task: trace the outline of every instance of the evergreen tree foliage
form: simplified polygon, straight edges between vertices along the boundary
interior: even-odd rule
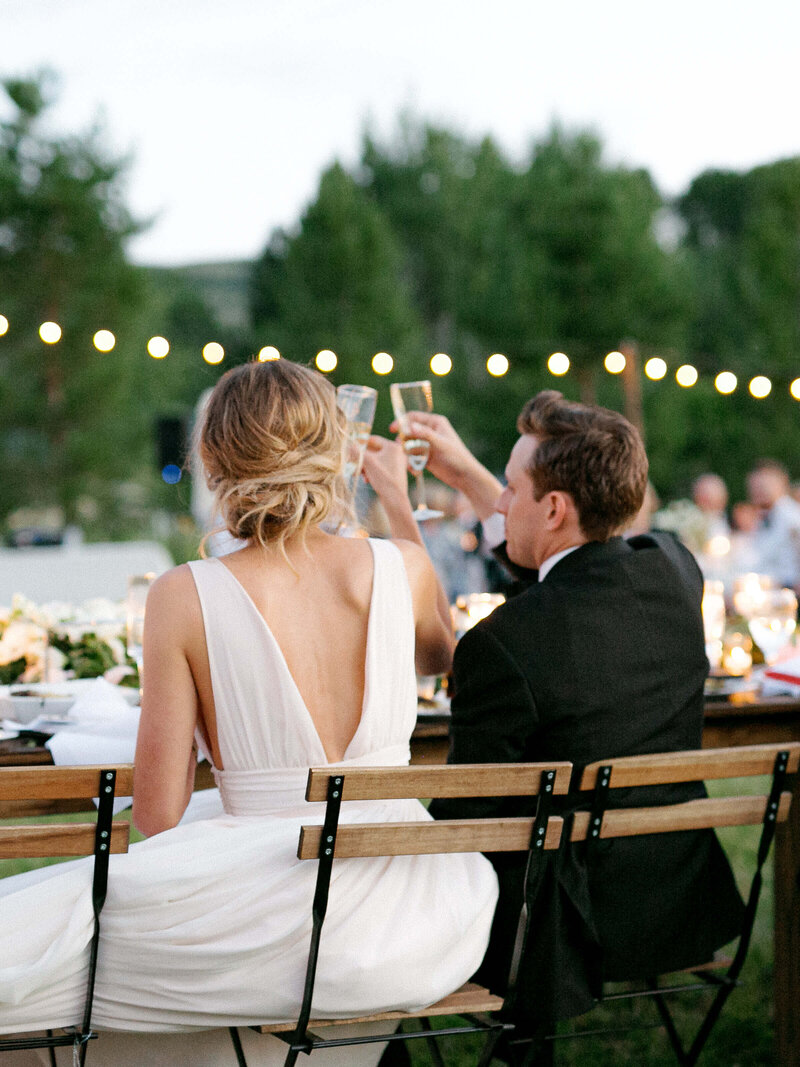
[[[2,85],[11,107],[11,116],[0,124],[0,293],[10,328],[0,342],[0,438],[4,475],[0,483],[0,517],[22,503],[61,505],[68,520],[74,519],[76,500],[103,482],[128,476],[142,454],[140,418],[130,390],[133,380],[132,323],[143,294],[143,276],[125,260],[125,241],[140,228],[125,208],[121,192],[126,162],[108,156],[98,127],[79,137],[52,137],[43,130],[53,81],[45,74],[33,79],[7,79]],[[112,330],[119,340],[108,354],[98,354],[91,340],[99,326]],[[45,345],[38,336],[39,325],[48,319],[59,323],[64,333],[59,344]]]
[[[284,356],[302,363],[312,362],[320,349],[333,349],[339,359],[334,381],[363,381],[372,376],[371,359],[377,351],[387,351],[400,361],[417,350],[420,327],[403,272],[403,260],[397,240],[382,213],[355,180],[337,163],[323,173],[317,196],[302,218],[297,234],[287,240],[277,233],[256,265],[251,293],[254,326],[267,343],[276,345]]]

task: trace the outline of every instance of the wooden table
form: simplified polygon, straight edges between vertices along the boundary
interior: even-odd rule
[[[777,828],[774,850],[775,875],[774,964],[775,1062],[783,1067],[800,1067],[800,774],[794,783],[790,820]],[[706,707],[703,746],[709,748],[792,741],[800,741],[800,701],[786,697],[777,697],[770,700],[748,700],[742,695],[741,701],[709,701]],[[445,762],[447,754],[448,716],[420,716],[411,741],[412,762],[429,763]]]
[[[774,950],[775,1062],[783,1067],[800,1067],[800,778],[799,774],[794,784],[793,803],[789,822],[778,827],[775,844],[775,943]],[[775,698],[769,701],[711,702],[706,707],[703,746],[712,748],[729,746],[800,740],[800,701],[789,698]],[[411,740],[412,763],[444,763],[447,757],[449,716],[425,715],[420,718]],[[52,763],[49,751],[45,747],[15,740],[0,741],[0,766]],[[214,785],[207,764],[199,764],[195,788],[207,788]]]

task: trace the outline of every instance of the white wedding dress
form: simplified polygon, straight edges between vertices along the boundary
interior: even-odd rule
[[[322,805],[303,801],[308,767],[327,764],[322,744],[274,637],[247,593],[223,562],[215,558],[190,564],[202,606],[224,772],[215,772],[223,810],[213,817],[186,823],[133,846],[127,855],[112,857],[107,902],[103,910],[93,1025],[104,1032],[89,1048],[89,1064],[219,1066],[236,1063],[225,1026],[296,1019],[304,981],[316,863],[295,859],[300,824],[322,821]],[[415,1009],[439,999],[467,980],[483,959],[497,894],[495,872],[480,854],[337,861],[322,938],[313,1012],[319,1017],[342,1017],[394,1008]],[[80,1018],[92,917],[88,860],[0,880],[0,1033],[68,1024]],[[390,541],[371,541],[374,565],[361,721],[339,766],[406,764],[416,715],[413,620],[410,593],[401,553]],[[416,800],[343,804],[342,821],[428,820],[428,813]],[[242,1030],[249,1064],[282,1064],[287,1047],[277,1039]],[[314,1053],[318,1065],[375,1063],[382,1046],[370,1045]]]

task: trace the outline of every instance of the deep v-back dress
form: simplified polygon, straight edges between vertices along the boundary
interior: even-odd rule
[[[316,864],[296,860],[298,828],[302,822],[321,822],[322,806],[303,801],[308,767],[328,763],[322,743],[274,636],[243,587],[220,559],[190,563],[203,613],[223,770],[215,771],[223,810],[218,816],[180,825],[132,847],[130,854],[113,857],[103,918],[93,1022],[98,1029],[138,1031],[187,1031],[294,1018],[301,998],[310,931],[310,910]],[[479,854],[338,861],[335,867],[322,941],[314,1002],[315,1014],[331,1017],[424,1006],[451,991],[473,974],[484,954],[496,897],[496,880],[490,864]],[[88,865],[81,862],[0,881],[0,1032],[74,1022],[82,994],[91,924]],[[361,719],[340,766],[406,764],[416,715],[414,628],[410,592],[402,556],[392,542],[370,540],[374,562]],[[400,817],[427,820],[430,816],[416,800],[343,805],[343,820],[388,822]]]

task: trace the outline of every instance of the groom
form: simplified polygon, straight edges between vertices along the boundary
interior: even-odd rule
[[[620,534],[641,508],[649,465],[638,431],[617,412],[566,401],[558,392],[546,391],[527,402],[516,424],[520,435],[506,467],[506,488],[472,456],[445,417],[429,414],[413,415],[412,433],[431,442],[430,472],[468,496],[486,532],[497,526],[498,551],[520,580],[521,591],[466,633],[455,651],[449,761],[455,763],[569,760],[579,767],[602,758],[701,747],[704,684],[707,669],[701,613],[702,577],[691,554],[667,534],[652,533],[624,540]],[[521,1003],[534,1006],[537,1020],[569,1017],[591,1008],[602,980],[644,977],[706,961],[738,932],[742,906],[728,864],[712,832],[696,832],[603,842],[590,875],[577,852],[554,858],[532,918],[531,933],[520,972]],[[499,991],[504,988],[513,946],[524,875],[524,856],[493,854],[501,889],[490,945],[477,977]],[[520,798],[438,801],[430,809],[439,817],[499,817],[533,813]],[[386,479],[374,455],[365,469],[387,509],[394,536],[413,536],[397,491]],[[637,791],[636,803],[665,803],[704,795],[702,784]],[[392,447],[386,442],[372,446],[377,453]],[[565,811],[579,803],[570,795]]]

